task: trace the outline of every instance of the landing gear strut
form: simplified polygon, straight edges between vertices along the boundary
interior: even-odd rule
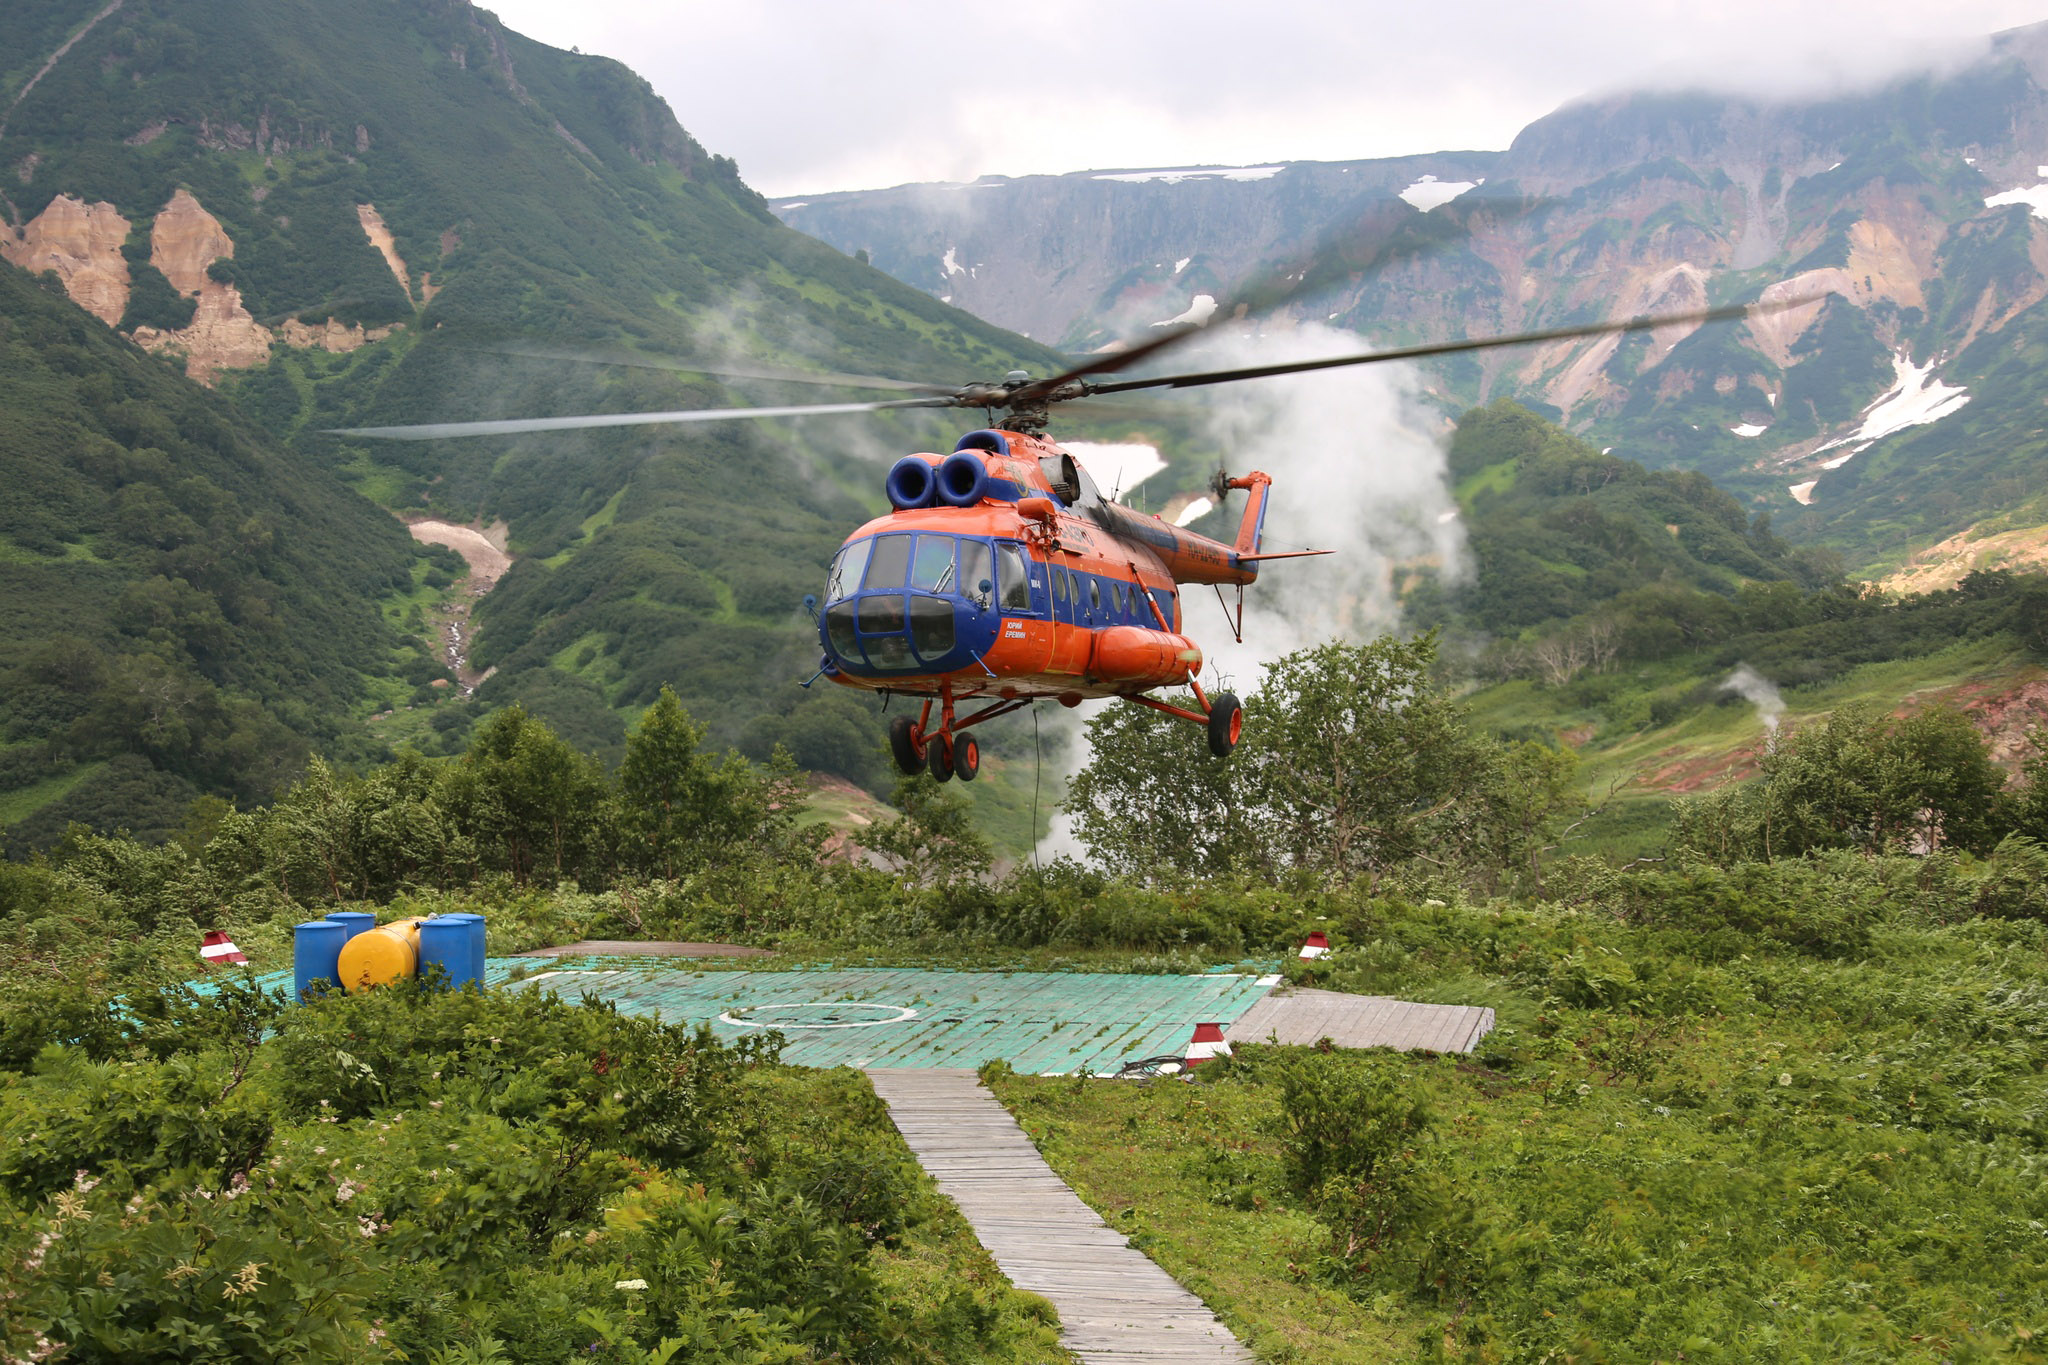
[[[1220,693],[1211,699],[1191,675],[1187,681],[1201,707],[1200,711],[1170,704],[1145,695],[1125,695],[1123,700],[1203,726],[1207,733],[1209,750],[1217,758],[1228,757],[1242,736],[1243,710],[1239,699],[1232,693]]]
[[[931,728],[933,704],[927,702],[917,720],[899,716],[891,722],[889,731],[891,754],[900,771],[910,777],[928,770],[937,781],[945,782],[956,776],[963,781],[972,781],[979,775],[980,751],[978,740],[961,732],[982,721],[1029,706],[1030,698],[1000,701],[976,713],[956,719],[950,692],[941,696],[939,726]]]

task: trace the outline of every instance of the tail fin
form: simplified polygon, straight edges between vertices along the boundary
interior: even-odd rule
[[[1221,481],[1226,488],[1247,490],[1250,495],[1244,510],[1234,548],[1239,555],[1256,555],[1260,550],[1268,493],[1272,480],[1264,472],[1254,471],[1245,476]]]

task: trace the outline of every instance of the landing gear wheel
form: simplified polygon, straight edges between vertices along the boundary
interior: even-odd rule
[[[955,757],[953,741],[949,738],[941,738],[927,744],[927,756],[930,772],[935,781],[945,783],[955,776]]]
[[[1229,755],[1240,739],[1243,725],[1243,709],[1238,699],[1231,693],[1219,693],[1212,698],[1207,724],[1209,748],[1214,756],[1221,758]]]
[[[927,761],[926,746],[920,742],[913,723],[908,717],[898,717],[891,721],[889,733],[891,751],[895,762],[903,774],[913,776],[925,770]]]
[[[955,742],[952,755],[956,775],[963,782],[972,781],[978,775],[980,755],[978,741],[971,737],[964,737]]]

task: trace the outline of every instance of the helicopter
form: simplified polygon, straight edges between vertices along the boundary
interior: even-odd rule
[[[1236,695],[1202,688],[1203,650],[1186,632],[1183,586],[1236,587],[1233,631],[1242,639],[1244,592],[1267,561],[1329,554],[1329,550],[1266,551],[1262,544],[1271,478],[1257,469],[1235,477],[1219,469],[1208,490],[1216,506],[1240,490],[1247,495],[1233,540],[1225,543],[1103,497],[1081,462],[1047,435],[1053,405],[1107,394],[1198,387],[1304,372],[1739,319],[1811,303],[1801,298],[1623,319],[1224,370],[1101,381],[1184,343],[1203,329],[1191,323],[1098,354],[1060,374],[1036,379],[1016,370],[1000,381],[950,387],[859,375],[707,367],[696,363],[525,347],[491,348],[536,358],[591,360],[737,377],[917,391],[917,396],[861,402],[588,415],[337,429],[336,436],[420,440],[621,426],[864,413],[911,408],[981,408],[989,423],[960,437],[950,452],[906,454],[890,467],[883,483],[891,511],[854,529],[829,563],[822,597],[806,596],[821,648],[819,676],[848,687],[922,701],[917,717],[896,716],[888,729],[891,755],[902,773],[972,781],[981,769],[980,745],[970,729],[1047,699],[1071,708],[1088,699],[1115,698],[1204,728],[1210,754],[1225,759],[1242,738],[1243,708]],[[1150,695],[1166,687],[1186,687],[1196,703],[1191,708]],[[1249,309],[1241,300],[1221,315],[1243,317]]]

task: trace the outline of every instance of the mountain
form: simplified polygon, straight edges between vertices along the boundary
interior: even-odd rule
[[[17,0],[0,66],[0,250],[15,281],[50,272],[104,341],[77,362],[93,370],[141,364],[129,343],[212,388],[307,480],[339,481],[405,518],[502,528],[511,568],[475,609],[476,637],[462,639],[464,677],[482,679],[474,705],[453,688],[382,698],[370,744],[458,745],[478,710],[520,700],[583,747],[617,756],[625,721],[670,682],[720,741],[762,756],[783,742],[809,767],[873,781],[880,770],[872,715],[840,689],[798,689],[817,656],[801,606],[846,530],[879,509],[885,461],[907,450],[951,447],[958,419],[890,416],[860,425],[788,421],[417,443],[339,439],[325,429],[397,422],[873,398],[875,392],[723,379],[711,374],[506,354],[535,346],[631,353],[650,364],[847,371],[945,383],[1057,366],[1060,358],[781,225],[728,161],[701,148],[641,79],[619,63],[535,44],[462,0],[221,0],[203,5],[79,0]],[[280,553],[332,548],[340,575],[405,579],[403,526],[352,511],[336,544],[279,523]],[[390,620],[416,636],[449,623],[447,597],[422,575],[388,604]],[[178,428],[185,410],[230,411],[196,390],[149,399]],[[63,420],[60,398],[36,396],[23,420]],[[305,701],[333,721],[357,703],[339,694]],[[339,612],[375,599],[355,587],[333,599]]]
[[[1528,126],[1506,151],[1258,167],[1088,173],[799,198],[775,205],[786,221],[998,322],[1082,349],[1221,296],[1254,265],[1294,259],[1365,224],[1434,232],[1446,247],[1349,278],[1295,312],[1388,344],[1500,333],[1752,299],[1812,301],[1749,323],[1497,351],[1431,366],[1430,383],[1447,409],[1511,396],[1619,455],[1711,474],[1798,539],[1836,543],[1858,570],[1889,566],[1951,534],[2011,530],[2048,521],[2047,491],[2029,473],[2043,450],[2039,350],[2048,321],[2048,24],[2002,33],[1975,65],[1843,97],[1777,103],[1701,93],[1626,95],[1574,104]]]

